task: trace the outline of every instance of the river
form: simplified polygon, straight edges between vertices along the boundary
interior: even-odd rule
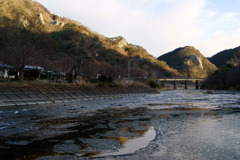
[[[240,93],[232,91],[217,91],[195,90],[194,89],[184,90],[179,89],[172,91],[162,91],[158,94],[152,94],[134,97],[127,97],[67,103],[63,104],[35,105],[31,106],[5,107],[0,107],[0,159],[101,159],[105,160],[118,159],[137,159],[135,160],[148,159],[152,160],[159,159],[197,159],[201,160],[212,159],[224,160],[227,159],[231,160],[240,159]]]

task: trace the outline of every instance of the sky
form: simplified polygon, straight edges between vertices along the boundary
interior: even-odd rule
[[[144,47],[149,53],[156,57],[180,47],[189,46],[193,46],[201,52],[205,57],[209,57],[223,50],[233,48],[240,46],[240,12],[239,8],[240,4],[240,0],[34,0],[41,3],[53,13],[63,17],[71,18],[79,22],[93,30],[107,37],[111,37],[122,36],[130,43]]]

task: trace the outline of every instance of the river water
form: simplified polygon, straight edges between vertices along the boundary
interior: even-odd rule
[[[38,106],[4,107],[0,108],[0,159],[109,159],[153,159],[198,159],[203,160],[210,159],[231,160],[240,159],[240,93],[232,91],[217,91],[195,90],[191,89],[187,90],[162,91],[158,94],[140,96],[109,99],[104,99],[88,101]]]

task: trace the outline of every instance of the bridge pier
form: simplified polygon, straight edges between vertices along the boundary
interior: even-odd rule
[[[185,89],[188,89],[188,81],[186,79],[185,84]]]
[[[174,90],[178,89],[177,88],[177,82],[175,81],[173,82],[174,86]]]
[[[199,89],[199,82],[200,81],[196,80],[196,89]]]
[[[162,88],[166,87],[165,86],[165,81],[162,81]]]

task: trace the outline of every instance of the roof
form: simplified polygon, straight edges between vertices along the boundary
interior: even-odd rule
[[[0,68],[5,68],[10,69],[15,68],[13,66],[6,64],[5,64],[1,62],[0,63]]]
[[[45,69],[39,66],[33,66],[27,65],[26,64],[25,69],[34,69],[43,70]],[[2,68],[13,69],[14,67],[10,65],[2,63],[1,61],[0,63],[0,68]]]
[[[32,69],[43,70],[45,69],[39,66],[33,66],[27,65],[26,64],[25,69]]]

